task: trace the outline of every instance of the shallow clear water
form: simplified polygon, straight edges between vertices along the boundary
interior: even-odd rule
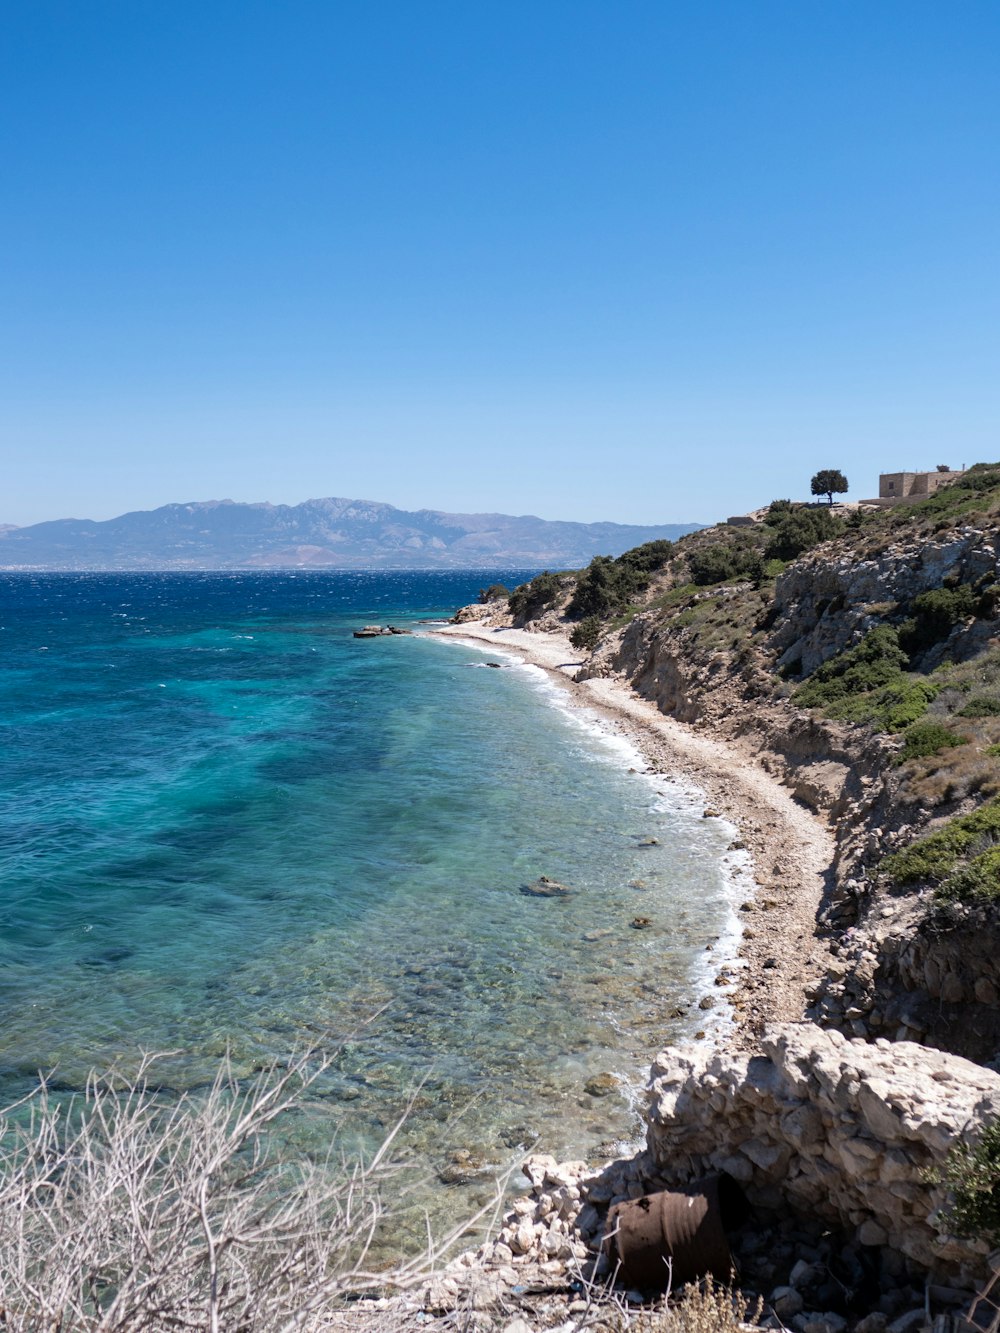
[[[629,747],[566,708],[563,694],[534,668],[484,669],[485,652],[421,636],[355,641],[351,630],[371,620],[410,624],[468,601],[494,573],[461,574],[0,575],[0,707],[3,777],[0,799],[0,1094],[22,1093],[38,1070],[55,1068],[61,1086],[79,1086],[89,1069],[148,1050],[176,1051],[161,1074],[172,1087],[198,1084],[228,1047],[242,1070],[310,1041],[342,1047],[333,1071],[311,1098],[311,1133],[373,1140],[422,1079],[405,1146],[437,1167],[461,1148],[498,1162],[525,1144],[574,1155],[634,1132],[634,1114],[625,1091],[596,1099],[583,1091],[591,1075],[613,1071],[635,1079],[657,1048],[706,1026],[695,1001],[710,988],[718,954],[705,949],[731,926],[731,827],[701,818],[702,802],[676,783],[628,769],[641,763]],[[568,899],[533,898],[521,889],[543,873],[575,889]]]

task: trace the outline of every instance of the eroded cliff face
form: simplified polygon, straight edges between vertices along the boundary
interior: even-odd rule
[[[998,577],[996,532],[967,526],[941,540],[897,542],[860,560],[855,552],[839,555],[829,545],[803,557],[777,578],[774,591],[774,627],[769,642],[778,669],[793,669],[796,675],[808,675],[829,658],[858,642],[870,630],[882,622],[888,609],[911,601],[918,595],[950,584],[973,584],[985,577]],[[939,661],[953,654],[956,643],[941,644],[934,655]]]
[[[823,1025],[851,1035],[915,1041],[998,1069],[1000,1062],[1000,941],[994,909],[986,905],[937,905],[926,891],[915,896],[877,896],[872,913],[833,943],[835,956],[821,984],[811,993],[808,1015]]]

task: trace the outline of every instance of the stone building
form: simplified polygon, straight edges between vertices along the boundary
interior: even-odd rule
[[[963,471],[940,468],[934,471],[916,472],[900,472],[879,474],[879,498],[861,501],[861,503],[886,507],[901,503],[915,503],[928,498],[942,487],[958,479]]]

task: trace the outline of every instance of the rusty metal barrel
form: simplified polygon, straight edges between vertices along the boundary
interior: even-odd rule
[[[609,1210],[605,1249],[612,1262],[618,1265],[620,1278],[629,1285],[644,1290],[663,1290],[711,1275],[726,1281],[733,1267],[727,1233],[747,1220],[750,1208],[740,1187],[730,1176],[719,1174],[703,1178],[682,1189],[651,1194],[617,1204]]]

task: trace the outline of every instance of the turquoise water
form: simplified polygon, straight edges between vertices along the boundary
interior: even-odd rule
[[[593,1098],[583,1088],[595,1073],[639,1077],[655,1050],[706,1025],[696,1004],[717,970],[710,947],[731,923],[732,829],[701,817],[702,803],[674,783],[636,771],[635,753],[565,707],[563,695],[533,668],[484,669],[484,652],[418,635],[355,641],[351,630],[371,620],[412,625],[470,600],[495,573],[460,574],[0,575],[0,711],[2,738],[0,953],[0,1095],[23,1093],[40,1069],[55,1069],[59,1086],[79,1087],[89,1069],[153,1050],[177,1052],[160,1067],[169,1087],[190,1087],[205,1079],[227,1048],[241,1071],[312,1041],[340,1053],[311,1103],[313,1128],[373,1142],[423,1081],[403,1146],[428,1162],[429,1179],[460,1149],[496,1163],[527,1145],[575,1155],[636,1132],[628,1093]],[[573,887],[573,897],[547,900],[521,891],[542,873]]]

